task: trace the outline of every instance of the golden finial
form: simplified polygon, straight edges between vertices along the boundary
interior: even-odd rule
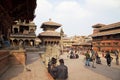
[[[50,21],[53,19],[49,18],[49,22]]]

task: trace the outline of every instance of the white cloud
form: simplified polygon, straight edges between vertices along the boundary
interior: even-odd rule
[[[80,6],[81,5],[74,1],[63,1],[65,2],[61,2],[58,6],[57,5],[55,9],[56,11],[56,15],[58,15],[62,17],[67,18],[69,20],[71,18],[80,18],[84,17],[88,15],[87,12],[88,11],[86,11]]]
[[[36,13],[43,13],[50,12],[52,8],[52,4],[45,0],[37,0],[37,4]]]
[[[88,35],[92,33],[92,29],[91,26],[97,23],[113,23],[119,20],[120,20],[120,18],[118,18],[120,13],[119,8],[120,10],[120,0],[85,0],[85,1],[81,3],[80,0],[64,0],[56,1],[56,2],[53,0],[37,0],[37,8],[35,12],[36,16],[35,20],[34,20],[38,27],[36,31],[37,34],[41,32],[40,25],[43,24],[41,23],[46,21],[50,18],[52,18],[52,20],[59,23],[63,25],[64,26],[62,26],[64,30],[67,35]]]
[[[46,20],[46,17],[48,20],[49,16],[53,15],[52,14],[51,12],[52,12],[53,5],[49,2],[46,0],[37,0],[37,7],[35,11],[36,18],[34,20],[35,24],[36,22],[37,27],[36,34],[38,35],[42,30],[40,28],[41,23]]]
[[[105,7],[109,8],[114,7],[119,7],[120,5],[120,0],[86,0],[87,5],[88,4],[91,4],[91,6],[94,6],[98,8],[99,6],[99,8],[103,7],[107,8]]]
[[[120,8],[120,0],[86,0],[85,3],[86,3],[85,6],[86,8],[92,10],[90,11],[99,12],[105,12],[108,11],[106,12],[113,10],[113,9],[117,9]]]
[[[53,6],[51,3],[46,0],[37,0],[37,7],[35,11],[36,18],[34,19],[37,20],[42,20],[44,18],[45,19],[47,17],[52,16]]]
[[[80,25],[78,24],[80,20],[81,19],[88,15],[89,15],[88,12],[83,9],[80,5],[81,4],[79,4],[75,1],[65,1],[61,2],[56,6],[52,4],[46,0],[38,0],[37,5],[38,5],[36,11],[36,19],[33,21],[35,21],[37,25],[39,25],[36,32],[37,34],[40,33],[40,27],[39,29],[40,24],[44,21],[43,20],[45,21],[49,18],[54,18],[52,19],[56,21],[57,23],[57,20],[59,24],[60,22],[64,27],[62,28],[65,28],[65,31],[68,32],[67,34],[69,34],[69,33],[70,30],[70,33],[74,26],[74,29],[78,28],[76,27],[81,27],[77,25]]]
[[[88,11],[92,13],[92,16],[94,20],[92,21],[97,22],[103,23],[101,22],[106,23],[114,23],[114,22],[119,20],[120,18],[118,18],[118,17],[120,13],[119,8],[120,10],[120,0],[86,0],[85,3],[84,7],[86,8],[84,9],[90,10]]]

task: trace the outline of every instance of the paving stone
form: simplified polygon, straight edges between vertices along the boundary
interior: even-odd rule
[[[96,68],[92,68],[92,66],[85,66],[84,61],[85,63],[84,57],[85,56],[81,55],[80,54],[79,59],[69,59],[67,56],[67,54],[64,54],[59,57],[62,58],[65,60],[65,65],[69,66],[68,67],[68,73],[69,77],[68,80],[120,80],[120,65],[116,65],[115,62],[115,58],[113,55],[113,59],[111,67],[110,67],[106,65],[106,61],[105,58],[101,57],[102,64],[95,64]],[[18,66],[12,66],[0,79],[1,80],[53,80],[53,78],[48,73],[46,68],[39,56],[39,54],[35,53],[27,53],[28,60],[27,61],[27,65],[24,69],[24,66],[16,65]],[[90,65],[92,64],[91,62]],[[26,69],[27,67],[27,71]]]

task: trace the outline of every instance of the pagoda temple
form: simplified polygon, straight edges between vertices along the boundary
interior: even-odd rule
[[[60,33],[55,31],[57,29],[61,26],[63,26],[61,24],[51,21],[51,19],[47,22],[42,23],[41,28],[43,28],[43,32],[40,33],[38,37],[41,39],[43,45],[56,45],[54,44],[58,45],[60,43],[60,39],[61,39]]]
[[[60,52],[61,39],[62,33],[60,32],[54,31],[57,29],[61,26],[61,24],[51,21],[51,19],[47,22],[42,23],[41,27],[43,30],[44,31],[40,33],[38,37],[40,38],[41,42],[42,45],[46,47],[45,53],[43,54],[42,55],[43,62],[44,62],[47,67],[47,65],[48,63],[52,57],[57,58],[59,58]]]

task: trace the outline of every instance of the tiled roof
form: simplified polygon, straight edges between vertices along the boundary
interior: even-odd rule
[[[113,30],[101,32],[96,33],[91,35],[93,37],[100,36],[109,35],[116,34],[120,33],[120,29],[115,29],[117,30]]]
[[[106,25],[100,28],[100,30],[102,30],[111,29],[116,27],[120,27],[120,22],[116,22],[118,23],[114,23],[112,24]]]
[[[51,31],[47,31],[40,33],[39,36],[55,36],[60,37],[60,33],[59,32]]]
[[[42,42],[39,38],[35,38],[35,41],[38,42]]]
[[[99,28],[105,26],[105,24],[104,24],[99,23],[92,26],[94,28]]]
[[[63,26],[61,24],[51,21],[46,22],[42,23],[41,28],[44,28],[46,26],[44,25],[51,26],[59,26],[57,27]]]
[[[31,21],[28,23],[25,22],[13,21],[17,23],[13,25],[22,26],[20,25],[25,26],[36,27],[35,23],[32,21]]]

